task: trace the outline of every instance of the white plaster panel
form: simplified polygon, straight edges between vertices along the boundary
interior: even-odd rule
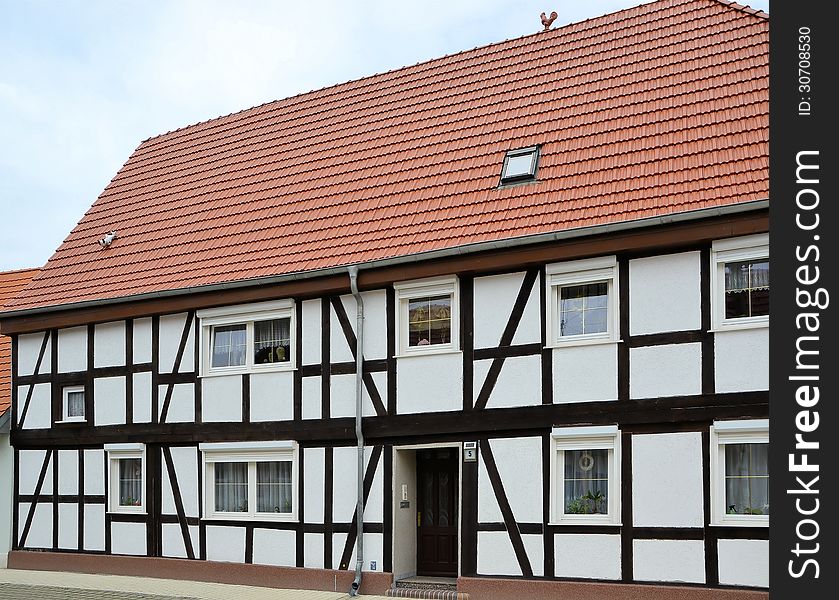
[[[323,534],[313,533],[304,533],[304,553],[303,566],[306,568],[324,568],[324,543]]]
[[[117,425],[126,423],[126,401],[125,394],[126,386],[124,377],[111,377],[107,378],[95,378],[94,383],[94,422],[96,426],[107,425]]]
[[[736,585],[758,587],[769,587],[769,540],[719,539],[718,544],[719,582],[724,585]]]
[[[49,336],[48,332],[40,333],[24,334],[19,335],[18,340],[17,374],[23,376],[32,375],[35,369],[45,335]],[[49,373],[51,368],[50,361],[52,339],[48,339],[47,344],[41,364],[39,369],[39,373]]]
[[[544,537],[540,534],[522,534],[522,541],[534,575],[537,576],[544,576]]]
[[[206,545],[207,559],[216,561],[242,563],[244,562],[245,554],[245,536],[246,532],[244,527],[228,527],[207,525],[206,530]]]
[[[705,583],[704,540],[633,540],[633,576],[636,581],[657,581],[699,583]]]
[[[701,394],[701,343],[686,343],[634,348],[630,349],[630,398],[649,398]]]
[[[125,365],[125,323],[121,321],[108,323],[96,324],[94,330],[94,367],[120,366]]]
[[[161,316],[159,320],[159,373],[170,373],[174,371],[174,365],[187,316],[186,312],[178,314]],[[193,329],[195,324],[193,320],[179,367],[178,372],[189,372],[194,370],[194,336]]]
[[[330,409],[331,417],[355,417],[355,388],[356,382],[354,373],[343,375],[331,375],[330,380]],[[384,406],[387,406],[387,386],[386,373],[379,372],[371,374]],[[366,385],[362,387],[363,399],[363,416],[375,416],[376,412]]]
[[[302,301],[302,340],[298,340],[298,346],[302,351],[302,361],[304,365],[315,364],[321,364],[321,302],[319,299]]]
[[[194,421],[194,402],[193,385],[192,383],[174,385],[166,421],[167,423],[182,422],[190,422]],[[158,410],[162,412],[166,394],[167,385],[162,385],[158,387]],[[238,403],[241,407],[241,395]]]
[[[639,527],[703,527],[702,437],[698,432],[632,435],[632,467],[633,525]]]
[[[617,400],[617,343],[562,347],[553,350],[553,403],[562,403],[613,400]]]
[[[555,576],[609,580],[617,580],[621,578],[621,539],[619,535],[583,534],[563,534],[554,536],[555,566]]]
[[[474,278],[474,348],[497,347],[509,319],[523,280],[526,274],[522,272]],[[538,278],[532,288],[520,322],[513,338],[512,344],[537,343],[541,341],[540,297],[540,288]]]
[[[19,493],[22,495],[33,495],[34,493],[47,451],[43,450],[19,450]],[[42,487],[41,493],[46,494],[52,494],[52,461],[49,463]]]
[[[479,447],[478,490],[478,521],[485,523],[498,523],[504,520],[491,483],[489,479],[485,464],[481,457],[481,451]]]
[[[38,503],[35,508],[31,525],[25,541],[24,548],[52,548],[52,525],[53,505],[45,503]],[[29,503],[19,503],[19,522],[21,525],[19,532],[22,536],[23,526],[27,519],[31,504]]]
[[[78,494],[78,468],[79,452],[76,450],[58,450],[58,471],[59,479],[58,484],[59,490],[59,494],[68,495],[74,495]]]
[[[350,362],[354,360],[350,347],[347,341],[340,323],[337,317],[334,307],[330,302],[330,354],[332,362]],[[347,295],[340,298],[343,303],[352,327],[354,330],[355,314],[355,304],[353,299],[352,312],[347,307]]]
[[[376,571],[383,572],[383,534],[364,533],[364,544],[363,571],[371,571],[371,560],[376,562]],[[336,534],[334,539],[337,541],[340,535],[340,545],[333,547],[333,554],[336,555],[333,564],[333,568],[354,570],[357,558],[357,543],[354,543],[347,565],[340,565],[339,563],[347,537],[347,534]]]
[[[87,450],[84,450],[84,486],[83,493],[87,495],[104,495],[104,451],[99,449]]]
[[[191,517],[198,517],[198,470],[196,452],[195,447],[170,447],[173,465],[186,516]],[[165,459],[161,457],[162,463],[161,468],[163,473],[162,500],[162,513],[167,514],[176,514],[177,512],[174,500],[173,489],[169,477]]]
[[[301,414],[303,419],[320,419],[322,416],[322,379],[319,377],[304,377],[302,380],[302,396],[301,400],[302,406],[302,410]]]
[[[162,554],[167,557],[182,558],[188,558],[183,535],[179,524],[175,523],[167,523],[161,525],[162,533],[161,539],[162,543]],[[188,526],[188,530],[194,556],[198,557],[199,543],[199,532],[197,526]]]
[[[375,290],[362,293],[364,305],[364,324],[363,355],[366,360],[387,358],[387,329],[386,296],[385,290]],[[341,298],[353,331],[356,332],[357,306],[355,298],[351,295],[345,295]],[[340,336],[339,346],[347,344],[344,335],[339,323],[335,319],[332,323],[332,334]],[[347,360],[353,360],[351,355]]]
[[[105,517],[105,506],[101,504],[93,505],[87,504],[84,508],[84,550],[104,551],[105,547],[104,541],[105,535],[105,529],[104,525]]]
[[[296,532],[291,531],[264,529],[255,528],[253,535],[253,564],[259,564],[292,567],[296,567]]]
[[[66,329],[62,329],[58,331],[58,372],[72,372],[83,371],[87,369],[87,327],[83,326]],[[47,353],[42,363],[42,367],[40,372],[44,372],[44,363],[49,364],[47,360],[49,356]]]
[[[541,405],[541,356],[525,356],[508,358],[504,362],[487,404],[487,408],[526,406]],[[473,406],[480,393],[493,359],[475,361],[474,369]]]
[[[51,385],[48,383],[34,384],[28,410],[21,428],[24,429],[38,429],[51,428],[52,422],[51,393],[50,395]],[[22,415],[26,402],[26,398],[29,392],[29,386],[20,386],[18,389],[18,418]]]
[[[477,568],[478,575],[507,575],[516,576],[523,575],[507,531],[495,532],[486,532],[478,531]]]
[[[142,372],[132,374],[133,382],[133,399],[132,406],[134,423],[147,423],[151,422],[152,416],[152,374],[149,372]]]
[[[202,408],[202,422],[242,422],[242,375],[226,375],[201,378],[202,392],[201,396]]]
[[[383,522],[383,493],[384,451],[378,462],[364,510],[364,520],[368,522]]]
[[[333,449],[333,522],[351,522],[356,505],[356,470],[357,451],[355,446],[350,447],[337,447]],[[365,463],[365,473],[372,454],[372,447],[365,447],[364,451]],[[381,457],[376,471],[382,470],[383,460]],[[368,502],[373,502],[373,492],[372,487]],[[381,492],[378,492],[379,503],[381,506]],[[365,516],[370,509],[365,508]],[[375,475],[381,480],[378,471]],[[378,508],[379,514],[381,516],[381,507]]]
[[[333,534],[332,549],[332,561],[331,568],[336,569],[342,569],[340,562],[346,540],[348,536],[346,533]],[[355,565],[351,558],[343,569],[349,568],[349,565]]]
[[[8,483],[2,486],[4,492],[0,493],[0,569],[6,568],[5,558],[12,541],[11,533],[12,515],[12,501],[13,493],[11,480],[7,479]],[[10,439],[8,434],[0,434],[0,468],[8,479],[8,474],[13,473],[14,455],[13,449],[10,445]]]
[[[306,448],[301,450],[303,454],[303,475],[305,492],[303,502],[304,515],[306,523],[324,523],[325,450],[322,448]]]
[[[58,547],[64,549],[78,549],[78,504],[62,503],[58,506],[58,514],[59,518]]]
[[[134,364],[149,363],[152,359],[152,318],[142,318],[140,319],[135,319],[133,323],[133,350],[132,352]]]
[[[523,438],[510,438],[494,439],[490,442],[500,478],[516,521],[521,522],[541,522],[543,509],[542,504],[542,475],[541,437],[525,437]]]
[[[769,327],[765,328],[718,332],[714,333],[715,347],[715,388],[717,393],[762,390],[768,390],[769,370]]]
[[[276,372],[274,373],[255,373],[250,376],[250,418],[252,422],[263,421],[273,421],[290,420],[294,419],[293,398],[293,372]]]
[[[134,555],[143,556],[147,555],[146,541],[147,543],[146,525],[142,523],[132,523],[112,522],[111,527],[111,550],[112,554]]]
[[[397,412],[401,414],[462,410],[463,402],[463,360],[461,352],[433,355],[402,357],[398,359],[397,376],[398,393],[397,398]]]
[[[700,253],[697,251],[629,260],[630,328],[630,335],[638,335],[672,331],[695,330],[701,327]]]

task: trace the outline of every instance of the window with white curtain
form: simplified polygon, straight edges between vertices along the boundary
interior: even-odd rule
[[[205,496],[205,518],[264,520],[295,520],[297,509],[295,498],[296,489],[297,445],[290,441],[269,442],[221,443],[199,445],[203,455],[206,491]]]
[[[145,447],[141,444],[107,444],[104,448],[108,455],[109,473],[109,499],[108,504],[110,512],[145,513]]]
[[[459,337],[459,329],[458,278],[453,276],[398,283],[394,284],[397,302],[396,321],[397,345],[400,356],[458,351],[460,346]]]
[[[768,326],[769,321],[770,269],[768,235],[764,234],[715,241],[712,246],[711,261],[712,276],[711,281],[712,309],[712,319],[714,330],[737,329]]]
[[[712,520],[715,525],[746,526],[768,526],[770,510],[769,493],[769,431],[768,420],[715,421],[711,429],[710,468],[711,472]]]
[[[85,391],[84,386],[69,386],[62,389],[63,404],[62,421],[67,422],[77,421],[82,422],[86,420],[85,413]]]
[[[620,500],[619,496],[620,432],[616,426],[593,426],[589,427],[562,427],[552,429],[553,451],[552,455],[551,522],[557,524],[619,524]]]
[[[201,372],[203,376],[264,371],[289,370],[293,368],[294,338],[294,305],[291,299],[248,305],[210,309],[198,311],[198,317],[201,323],[202,347]]]

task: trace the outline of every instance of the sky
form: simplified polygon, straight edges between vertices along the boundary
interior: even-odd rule
[[[642,0],[437,0],[386,2],[382,0],[326,0],[316,3],[285,0],[0,0],[0,271],[43,266],[142,140],[177,128],[289,96],[541,30],[540,12],[558,11],[557,27],[639,4]],[[757,9],[768,10],[768,0],[742,1]]]

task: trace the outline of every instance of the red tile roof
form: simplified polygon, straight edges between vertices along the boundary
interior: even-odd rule
[[[140,145],[35,280],[26,295],[9,304],[13,310],[173,290],[361,263],[474,243],[624,221],[768,198],[768,14],[718,0],[664,0],[285,99],[150,138]],[[538,183],[497,189],[505,150],[542,144]],[[95,242],[113,228],[119,236],[110,248],[102,249]]]
[[[11,402],[11,341],[9,337],[0,334],[0,417],[4,414]],[[15,297],[31,280],[38,270],[33,269],[0,272],[0,309],[2,309],[5,303]]]

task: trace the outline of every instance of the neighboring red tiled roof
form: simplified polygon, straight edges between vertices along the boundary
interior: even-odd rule
[[[11,402],[11,341],[9,337],[0,334],[0,417],[4,414]],[[0,310],[7,301],[15,297],[31,280],[38,270],[33,269],[0,272]]]
[[[126,296],[328,268],[487,241],[623,221],[768,198],[768,19],[766,14],[718,0],[665,0],[285,99],[160,135],[141,144],[37,277],[27,293],[8,307],[20,309]],[[497,189],[504,151],[542,143],[539,183]],[[119,238],[103,251],[95,241],[114,228]]]

